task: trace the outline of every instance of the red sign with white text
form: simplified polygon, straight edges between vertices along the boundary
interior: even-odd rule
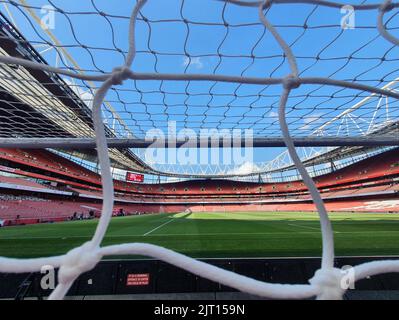
[[[150,278],[150,274],[128,274],[127,277],[126,285],[129,286],[144,286],[149,285]]]
[[[140,183],[144,181],[144,175],[140,174],[133,173],[131,172],[127,172],[126,175],[126,181],[133,182],[140,182]]]

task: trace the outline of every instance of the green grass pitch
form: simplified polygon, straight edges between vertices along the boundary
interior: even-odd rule
[[[321,236],[317,213],[307,213],[281,212],[277,213],[263,212],[239,212],[230,213],[215,212],[217,213],[167,214],[159,214],[113,218],[103,243],[105,245],[132,242],[145,242],[160,245],[194,257],[256,257],[321,256]],[[337,255],[365,256],[372,255],[399,255],[399,214],[332,213],[330,215],[333,223]],[[91,220],[4,228],[0,228],[0,256],[25,258],[29,257],[48,256],[62,254],[90,239],[94,232],[98,220]]]

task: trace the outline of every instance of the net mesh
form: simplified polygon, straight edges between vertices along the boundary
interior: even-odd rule
[[[367,84],[356,81],[362,76],[336,79],[334,73],[306,75],[293,52],[294,42],[285,40],[278,28],[269,21],[268,12],[281,5],[308,4],[331,10],[339,9],[343,5],[334,2],[314,0],[282,0],[251,2],[227,0],[220,3],[223,8],[234,5],[239,9],[258,15],[257,25],[261,25],[264,33],[274,40],[279,49],[280,69],[274,73],[250,76],[242,72],[235,74],[222,73],[222,69],[209,74],[181,73],[170,73],[151,70],[141,70],[135,68],[140,53],[137,41],[139,37],[138,21],[150,23],[143,13],[147,1],[139,0],[136,5],[129,20],[129,42],[128,51],[119,53],[124,60],[123,66],[114,68],[112,72],[90,73],[92,71],[104,71],[88,69],[81,73],[63,68],[55,68],[45,64],[5,55],[0,57],[2,68],[9,68],[16,65],[34,70],[44,71],[49,74],[63,75],[83,81],[93,81],[101,84],[95,92],[92,101],[92,112],[93,134],[96,140],[98,157],[102,169],[103,201],[102,214],[92,240],[62,256],[25,260],[0,258],[0,272],[9,272],[13,273],[39,271],[43,265],[51,265],[59,268],[58,278],[59,282],[49,299],[60,299],[64,297],[73,283],[81,273],[93,269],[103,256],[114,255],[135,254],[153,257],[180,267],[197,275],[245,292],[269,298],[301,298],[316,297],[320,299],[341,299],[346,289],[342,286],[343,273],[334,266],[334,242],[331,224],[323,202],[317,189],[297,154],[292,141],[289,115],[295,93],[305,87],[335,88],[337,94],[350,89],[350,100],[364,94],[388,97],[394,100],[399,99],[399,94],[389,88],[379,89],[375,81]],[[320,216],[323,246],[321,267],[307,285],[270,284],[262,282],[215,267],[161,247],[143,243],[124,244],[102,247],[100,246],[112,215],[113,201],[113,185],[106,139],[107,133],[103,124],[102,107],[109,92],[113,92],[115,86],[123,84],[130,79],[135,83],[177,81],[186,85],[194,81],[202,83],[222,83],[241,87],[246,85],[259,86],[277,91],[279,96],[276,109],[280,131],[293,160],[311,194]],[[387,12],[395,11],[399,4],[385,1],[378,4],[353,4],[355,10],[371,12],[377,19],[377,30],[390,44],[390,50],[396,50],[399,40],[390,33],[395,31],[387,28],[383,18]],[[354,267],[354,281],[380,273],[399,271],[399,262],[395,260],[369,262]],[[327,104],[336,100],[336,95],[326,98]],[[188,21],[180,11],[180,18],[187,27]],[[155,93],[167,94],[159,86]],[[189,103],[186,103],[186,118],[191,107]],[[222,25],[228,29],[232,28],[226,20]],[[156,6],[167,2],[149,1]],[[184,55],[190,57],[189,52],[185,46]],[[388,80],[380,77],[379,84]],[[103,14],[104,19],[110,19],[110,15]],[[80,49],[91,51],[79,44]],[[63,12],[67,18],[72,13]],[[156,55],[149,45],[151,55]],[[198,123],[208,124],[205,120]],[[208,96],[213,91],[207,91]],[[311,99],[307,94],[305,99]],[[285,6],[284,10],[291,9]]]
[[[136,54],[131,70],[143,73],[206,75],[226,75],[238,77],[281,78],[289,72],[286,55],[258,18],[254,8],[220,1],[173,0],[159,4],[151,0],[137,16]],[[278,118],[280,87],[261,84],[204,80],[141,79],[137,78],[109,90],[102,105],[103,119],[117,137],[145,137],[148,130],[156,128],[166,131],[169,121],[176,121],[177,130],[188,128],[197,132],[202,129],[252,129],[255,137],[281,137]],[[350,30],[344,30],[339,22],[342,15],[340,11],[309,1],[305,3],[292,3],[267,7],[267,16],[295,53],[300,76],[331,78],[396,90],[399,73],[397,66],[398,48],[385,40],[375,27],[375,10],[356,10],[356,35]],[[123,64],[129,49],[125,41],[129,18],[126,14],[127,4],[111,8],[99,0],[87,1],[78,6],[60,1],[33,1],[2,2],[8,4],[24,30],[24,38],[13,39],[22,47],[32,46],[43,55],[51,65],[74,73],[85,72],[106,73],[115,65]],[[36,79],[23,69],[15,70],[3,66],[0,75],[2,82],[1,90],[12,93],[22,101],[35,108],[22,114],[17,106],[11,107],[1,120],[0,138],[15,135],[31,137],[51,136],[58,137],[94,137],[90,125],[90,111],[80,101],[89,106],[98,87],[96,83],[63,76],[55,82],[64,90],[56,93],[46,88],[53,82]],[[396,99],[351,88],[327,86],[322,83],[310,83],[294,91],[288,99],[286,117],[292,137],[327,136],[339,137],[368,135],[399,119]],[[42,30],[31,16],[41,11],[43,2],[48,5],[57,25],[63,25],[62,33],[54,29],[56,40]],[[386,29],[395,33],[399,26],[396,12],[390,12],[386,20]],[[74,110],[81,110],[79,117],[73,116],[70,105],[64,107],[65,99],[72,100]],[[87,25],[96,27],[96,31],[104,36],[94,38]],[[344,116],[340,115],[361,101],[362,106]],[[52,125],[46,124],[34,111],[46,116]],[[21,127],[20,122],[29,120],[29,125]],[[32,52],[25,47],[25,54],[32,56]],[[47,109],[49,102],[58,108]],[[391,131],[383,133],[390,136],[396,133]],[[14,121],[6,121],[12,113]],[[297,13],[286,15],[287,10]],[[201,8],[206,8],[206,14],[201,12]],[[207,46],[198,45],[206,41]]]

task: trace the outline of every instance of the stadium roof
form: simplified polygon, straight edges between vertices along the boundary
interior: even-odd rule
[[[50,74],[37,70],[30,70],[21,66],[6,65],[0,64],[0,119],[1,123],[0,130],[0,137],[31,138],[42,138],[67,137],[71,138],[86,137],[95,137],[91,117],[91,111],[76,93],[56,74]],[[4,15],[0,13],[0,54],[12,56],[46,63],[36,51],[11,24]],[[110,154],[115,166],[126,169],[141,171],[150,171],[152,169],[127,149],[111,149]],[[95,160],[95,150],[85,152]],[[113,138],[114,134],[107,128],[108,137]]]

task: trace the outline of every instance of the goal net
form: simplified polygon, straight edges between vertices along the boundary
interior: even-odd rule
[[[22,273],[40,271],[45,264],[59,268],[58,284],[49,299],[62,299],[79,275],[93,268],[106,255],[139,255],[157,258],[200,276],[254,295],[271,298],[299,298],[341,299],[346,289],[343,283],[346,274],[334,267],[334,238],[331,224],[320,194],[295,149],[295,139],[351,139],[378,145],[396,141],[399,116],[397,82],[399,71],[396,67],[399,41],[396,36],[398,23],[397,12],[398,3],[387,1],[372,4],[361,0],[347,6],[334,1],[306,0],[243,1],[237,0],[182,1],[140,0],[135,3],[130,17],[118,11],[108,12],[101,8],[101,1],[89,1],[80,8],[65,2],[49,2],[45,19],[40,20],[35,12],[43,8],[24,1],[14,2],[0,1],[7,10],[31,13],[42,28],[33,27],[26,38],[8,23],[1,35],[8,41],[12,36],[19,49],[13,53],[0,47],[1,88],[32,108],[21,113],[15,112],[15,103],[8,102],[9,107],[1,118],[0,145],[18,148],[27,144],[43,148],[77,146],[95,141],[102,178],[103,205],[101,217],[91,241],[61,256],[33,259],[0,258],[0,272]],[[158,246],[142,243],[101,246],[113,212],[114,192],[110,160],[124,162],[124,154],[107,146],[107,140],[144,139],[147,131],[155,128],[164,129],[169,120],[177,122],[177,130],[190,128],[195,132],[208,128],[252,129],[255,139],[270,138],[283,141],[318,210],[323,242],[321,267],[307,285],[265,283],[227,271]],[[354,281],[380,273],[399,271],[399,262],[394,260],[365,263],[354,267]],[[64,46],[50,31],[53,23],[62,22],[69,28]],[[55,65],[47,64],[30,45],[55,51]],[[131,165],[140,171],[152,172],[150,167],[140,162]],[[92,32],[101,32],[97,43],[89,43]],[[56,81],[63,90],[55,92],[48,80]],[[288,21],[287,11],[298,12],[293,21]],[[90,24],[91,19],[100,19],[101,24]],[[64,106],[71,103],[75,106],[74,112]],[[197,45],[196,41],[207,42],[205,48]],[[82,67],[75,60],[76,55],[81,57]],[[28,86],[29,92],[20,90],[21,85]],[[45,122],[38,114],[44,114],[50,122]],[[339,19],[330,22],[325,17]],[[355,37],[351,29],[359,30]],[[121,34],[127,36],[122,43]]]

